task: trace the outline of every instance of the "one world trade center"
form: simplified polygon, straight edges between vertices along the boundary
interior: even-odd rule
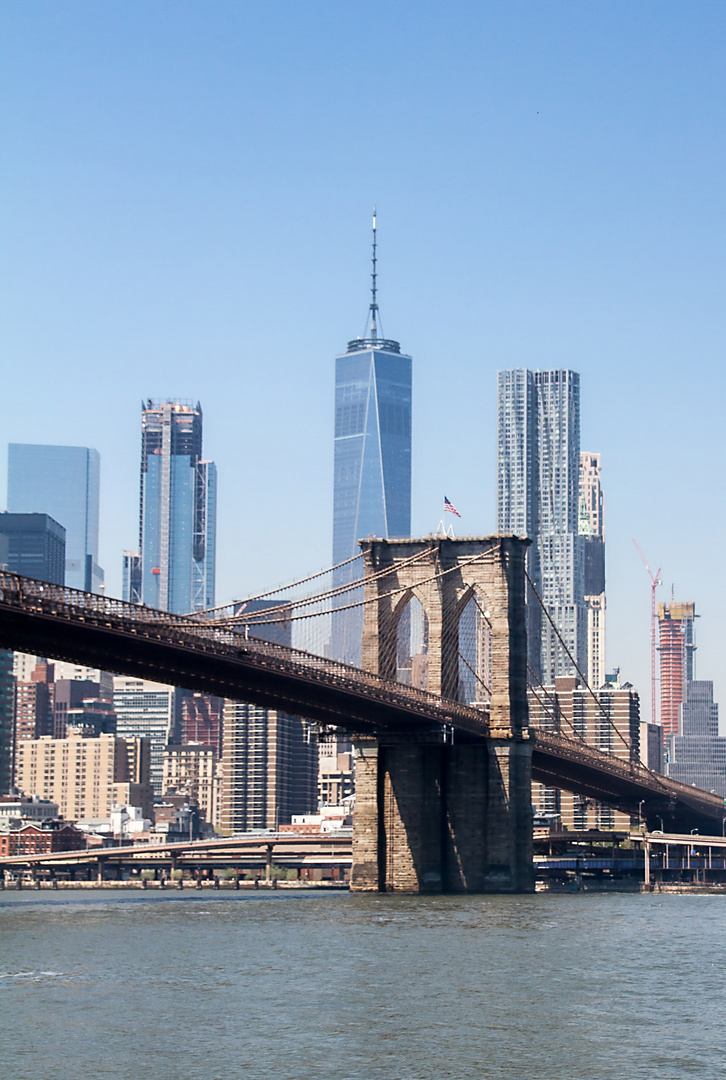
[[[371,300],[364,335],[349,342],[345,353],[336,357],[333,551],[334,587],[363,577],[362,560],[347,562],[359,553],[358,540],[374,536],[387,539],[411,536],[411,448],[412,358],[402,353],[399,342],[381,336],[377,294],[376,243],[376,215],[374,209]],[[359,606],[333,614],[331,652],[334,658],[360,667],[363,618],[363,608]],[[362,596],[362,588],[334,599],[333,608],[346,607]]]

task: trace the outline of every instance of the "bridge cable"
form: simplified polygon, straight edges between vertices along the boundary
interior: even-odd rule
[[[525,568],[525,577],[530,587],[562,646],[585,687],[610,726],[611,726],[630,753],[630,765],[637,764],[651,774],[662,787],[666,787],[657,773],[652,770],[640,760],[634,761],[632,744],[623,736],[589,684],[572,655],[558,628],[554,622],[547,607],[543,601]]]
[[[556,635],[586,689],[595,702],[602,715],[614,730],[620,739],[632,755],[632,744],[623,736],[594,692],[579,667],[551,616],[546,606],[540,597],[531,579],[525,569],[525,576]]]
[[[559,701],[551,705],[552,696],[547,688],[542,684],[529,664],[527,666],[530,673],[543,693],[550,699],[549,703],[541,699],[533,682],[529,682],[528,687],[545,713],[553,723],[555,733],[561,733],[559,721],[564,721],[572,730],[573,737],[585,746],[589,746],[584,736],[576,730],[574,723],[561,708]]]
[[[392,573],[392,568],[386,567],[366,578],[358,578],[321,593],[295,601],[283,602],[277,606],[248,613],[243,612],[215,621],[227,625],[239,622],[245,624],[263,624],[274,621],[269,619],[269,615],[281,614],[294,609],[308,606],[363,588],[366,582],[375,581]],[[422,559],[428,552],[424,550],[397,565],[403,567]],[[311,613],[311,616],[329,614],[325,611]],[[249,601],[237,601],[233,603],[245,604]],[[289,618],[301,617],[290,615]]]
[[[310,612],[298,615],[291,615],[286,618],[276,619],[257,619],[253,616],[262,613],[252,613],[253,617],[246,619],[239,617],[235,618],[236,623],[245,625],[254,626],[272,625],[297,621],[329,615],[365,606],[413,590],[409,584],[382,594],[367,598],[345,605],[318,612]],[[415,584],[415,588],[428,584],[458,570],[465,565],[488,558],[489,561],[493,561],[493,553],[485,552],[478,555],[438,573]],[[397,568],[393,566],[375,576],[378,578],[395,573]],[[223,620],[209,625],[222,627],[229,624],[230,620]],[[354,584],[356,588],[363,587],[366,579],[361,579]],[[275,609],[270,609],[273,614]]]
[[[238,603],[247,603],[286,591],[326,575],[363,557],[363,552],[359,552],[357,555],[307,577],[286,585],[278,587],[256,595],[221,605],[189,613],[191,615],[210,614],[216,611],[222,611],[226,608]]]
[[[459,650],[458,656],[476,680],[491,697],[491,689],[486,684],[481,677],[468,662]]]
[[[289,613],[295,609],[313,605],[358,589],[362,589],[365,581],[376,580],[390,573],[390,568],[386,567],[372,575],[367,579],[361,577],[337,586],[323,592],[297,600],[283,601],[274,606],[249,612],[241,611],[228,617],[212,620],[206,620],[218,625],[229,625],[235,623],[262,625],[276,621],[269,616],[279,614],[287,616],[279,621],[286,622],[295,617]],[[427,552],[422,552],[404,561],[400,566],[406,566],[424,556]],[[241,600],[224,606],[227,608],[248,603],[253,601]],[[329,614],[325,611],[311,613],[312,616]],[[222,607],[214,610],[224,610]]]

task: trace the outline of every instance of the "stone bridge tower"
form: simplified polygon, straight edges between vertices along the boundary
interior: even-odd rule
[[[356,801],[354,821],[352,888],[361,891],[456,892],[525,892],[534,890],[532,855],[531,763],[526,690],[525,556],[529,540],[506,535],[471,539],[361,540],[365,563],[362,667],[388,678],[396,679],[399,623],[413,596],[419,601],[426,616],[428,632],[428,690],[444,698],[459,700],[460,617],[473,597],[487,619],[491,641],[489,735],[485,740],[437,731],[428,734],[356,740]]]

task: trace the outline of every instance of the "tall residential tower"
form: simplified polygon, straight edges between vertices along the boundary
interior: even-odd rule
[[[569,370],[529,371],[523,369],[498,372],[497,421],[497,531],[530,537],[533,542],[528,557],[528,573],[558,632],[581,671],[587,668],[587,610],[584,600],[584,553],[579,530],[580,456],[579,374]],[[543,684],[551,685],[556,677],[574,674],[574,666],[554,629],[531,594],[528,599],[529,664]]]
[[[142,432],[140,506],[140,589],[143,604],[181,614],[214,606],[216,521],[216,468],[214,463],[202,460],[202,406],[180,401],[156,402],[149,400],[142,407]],[[131,584],[131,575],[127,571],[128,556],[124,558],[125,583]]]
[[[584,563],[584,600],[587,610],[587,669],[584,673],[591,688],[598,689],[605,683],[605,549],[604,504],[601,482],[601,468],[600,453],[580,452],[580,488],[578,530],[582,539]]]
[[[399,342],[379,336],[380,323],[377,299],[376,216],[374,210],[371,302],[364,335],[349,342],[345,353],[336,358],[334,484],[333,565],[341,564],[359,553],[358,540],[365,537],[400,538],[409,536],[411,523],[411,444],[412,358],[402,353]],[[333,617],[331,653],[336,658],[359,666],[361,656],[362,610],[354,609]],[[362,577],[362,569],[357,562],[334,571],[334,584],[339,585]]]

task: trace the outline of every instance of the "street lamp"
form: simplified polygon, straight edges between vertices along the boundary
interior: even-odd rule
[[[639,808],[639,823],[642,828],[642,824],[643,826],[642,810],[645,800],[640,800],[638,804]]]

